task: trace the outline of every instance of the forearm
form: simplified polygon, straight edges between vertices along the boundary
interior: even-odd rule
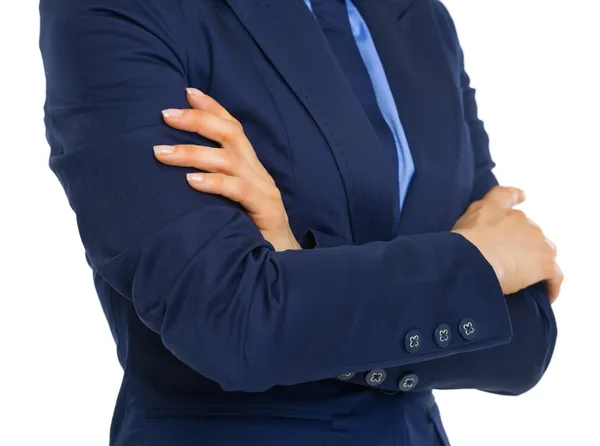
[[[531,388],[540,380],[546,369],[552,356],[557,334],[557,328],[544,283],[539,283],[506,297],[513,334],[510,343],[489,348],[485,348],[431,360],[415,355],[411,364],[386,369],[387,378],[377,388],[392,392],[398,391],[402,378],[411,374],[417,374],[418,383],[414,390],[470,388],[504,394],[519,394]],[[334,246],[347,243],[343,239],[312,230],[310,239],[316,241],[319,247]],[[453,349],[465,342],[456,325],[450,325],[449,344],[443,348]],[[366,380],[368,368],[354,370],[355,374],[345,382],[368,387]],[[423,332],[424,343],[430,346],[435,345],[436,325],[430,325],[429,332]],[[487,295],[485,291],[480,297],[484,303]]]
[[[289,385],[332,377],[355,370],[394,367],[414,361],[416,356],[422,360],[449,355],[508,342],[510,331],[505,304],[492,269],[473,246],[457,234],[445,233],[400,238],[391,242],[300,251],[274,252],[251,227],[246,215],[228,206],[215,213],[201,210],[184,216],[148,237],[105,265],[96,265],[103,277],[122,294],[132,300],[140,317],[152,329],[160,334],[167,348],[186,364],[230,390],[257,391],[276,385]],[[425,342],[417,355],[405,351],[404,339],[408,331],[435,323],[431,309],[455,326],[467,312],[481,324],[477,340],[461,342],[446,350]],[[491,288],[496,292],[485,302],[480,299],[481,292]]]

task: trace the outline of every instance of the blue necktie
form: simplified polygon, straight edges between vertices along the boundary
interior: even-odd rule
[[[335,55],[340,66],[348,79],[353,90],[363,107],[375,131],[388,154],[396,155],[396,147],[392,132],[382,116],[367,68],[365,66],[353,36],[345,0],[311,0],[312,10],[320,25]]]

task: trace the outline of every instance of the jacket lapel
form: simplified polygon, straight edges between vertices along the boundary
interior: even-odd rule
[[[461,160],[458,149],[462,127],[459,94],[444,48],[445,42],[440,41],[436,19],[429,0],[353,0],[368,26],[385,70],[409,144],[415,167],[415,173],[411,182],[400,217],[397,234],[422,233],[446,229],[448,211],[455,204],[447,198],[454,195],[447,192],[454,187]]]
[[[320,128],[336,161],[346,192],[353,242],[359,244],[376,239],[386,240],[400,234],[420,233],[447,229],[448,211],[455,204],[448,199],[448,188],[453,187],[461,160],[458,151],[462,127],[459,95],[438,30],[437,22],[428,0],[354,0],[368,25],[388,78],[415,164],[415,173],[408,191],[399,222],[396,227],[397,192],[376,196],[369,195],[374,189],[367,184],[376,178],[384,184],[397,185],[397,170],[386,163],[390,158],[382,146],[361,105],[353,93],[317,23],[303,1],[261,0],[225,0]],[[378,214],[364,212],[364,203],[377,203]]]
[[[386,7],[387,15],[392,21],[396,21],[400,20],[403,16],[409,9],[417,0],[384,0],[379,2],[380,3],[387,3]],[[357,8],[361,9],[361,15],[363,10],[367,7],[369,3],[379,3],[371,0],[352,0],[357,4]],[[359,2],[362,5],[358,5]]]
[[[354,243],[363,243],[378,238],[389,238],[393,235],[395,215],[390,211],[394,205],[393,200],[397,200],[397,194],[373,197],[367,195],[372,188],[362,186],[361,181],[375,176],[388,184],[397,184],[396,170],[391,168],[381,160],[389,159],[360,103],[353,93],[316,21],[302,0],[293,1],[271,0],[226,0],[243,25],[253,37],[266,56],[310,114],[322,132],[336,161],[345,188]],[[381,202],[382,212],[375,216],[361,211],[360,203],[373,203],[373,199]],[[369,175],[356,175],[360,172],[368,172]]]

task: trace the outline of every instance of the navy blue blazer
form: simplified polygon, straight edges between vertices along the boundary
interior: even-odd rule
[[[536,384],[548,366],[556,338],[556,325],[543,283],[505,297],[491,267],[471,242],[449,230],[469,205],[496,185],[486,132],[480,120],[455,29],[446,9],[438,0],[355,1],[373,34],[406,131],[416,169],[401,215],[398,209],[396,154],[384,150],[303,0],[41,0],[41,48],[47,80],[45,115],[51,168],[61,182],[74,212],[97,292],[113,334],[124,375],[112,422],[111,446],[203,445],[448,445],[431,389],[468,388],[509,395],[521,394]],[[191,169],[162,165],[153,156],[152,145],[185,143],[218,146],[201,136],[172,129],[163,122],[160,111],[166,108],[189,108],[184,91],[190,85],[211,94],[242,122],[247,136],[281,190],[292,228],[305,250],[275,252],[240,206],[226,199],[192,190],[184,177]]]

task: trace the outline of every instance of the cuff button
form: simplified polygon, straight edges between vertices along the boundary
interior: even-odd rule
[[[386,378],[387,374],[385,370],[381,369],[376,369],[367,373],[365,380],[368,385],[374,387],[378,386],[384,382]]]
[[[422,339],[420,331],[416,330],[411,330],[406,334],[404,342],[405,350],[410,353],[413,354],[418,352],[421,346]]]
[[[451,330],[449,325],[445,324],[440,324],[436,329],[434,333],[434,338],[435,342],[438,346],[443,348],[447,347],[450,343],[451,337]]]
[[[465,318],[460,321],[459,326],[459,331],[462,337],[466,340],[471,341],[475,339],[477,332],[475,321],[471,318]]]
[[[399,390],[405,392],[413,390],[417,385],[419,380],[418,376],[415,374],[409,374],[401,378],[398,384],[398,386]]]
[[[350,372],[340,375],[339,375],[336,377],[340,380],[345,381],[349,380],[355,376],[355,374],[354,372]]]

